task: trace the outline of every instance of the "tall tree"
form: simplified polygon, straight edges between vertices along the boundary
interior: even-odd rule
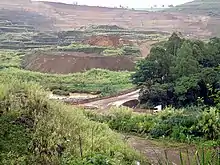
[[[148,57],[137,64],[137,68],[136,73],[132,76],[134,84],[138,84],[140,85],[144,83],[147,83],[148,85],[158,83],[162,83],[166,82],[169,76],[170,66],[171,60],[172,62],[172,57],[170,57],[170,54],[166,54],[166,52],[164,48],[160,47],[156,47],[152,48],[150,53]]]
[[[193,55],[193,50],[191,45],[186,41],[185,41],[179,50],[177,54],[177,59],[176,57],[175,65],[172,70],[173,75],[175,78],[179,78],[183,76],[190,76],[192,74],[198,73],[199,71],[199,63]]]
[[[181,46],[183,42],[183,38],[182,40],[180,36],[181,35],[180,33],[178,34],[175,32],[174,32],[169,39],[166,45],[167,49],[166,50],[168,54],[172,54],[172,55],[176,56],[178,50]]]

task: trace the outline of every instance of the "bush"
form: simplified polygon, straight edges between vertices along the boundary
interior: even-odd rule
[[[70,96],[70,93],[69,92],[57,89],[58,90],[53,90],[53,92],[52,93],[56,95],[65,96]]]
[[[220,139],[220,114],[219,109],[215,108],[211,108],[202,112],[198,119],[198,123],[195,124],[193,128],[193,132],[194,131],[202,133],[205,138],[209,140],[213,140]]]
[[[164,137],[168,138],[182,142],[190,142],[193,140],[203,139],[208,140],[218,140],[219,138],[220,123],[219,120],[219,113],[216,108],[207,109],[203,112],[199,111],[191,112],[188,110],[183,109],[181,110],[176,110],[172,108],[168,108],[162,112],[158,114],[154,115],[134,114],[128,109],[121,108],[119,109],[114,109],[107,115],[101,116],[97,114],[88,114],[88,117],[93,120],[101,122],[106,123],[113,129],[123,132],[130,133],[136,133],[141,135],[150,136],[154,138],[159,138]]]
[[[131,74],[130,72],[117,72],[100,69],[94,69],[87,71],[83,73],[77,73],[65,75],[47,74],[28,71],[18,69],[14,69],[10,68],[8,69],[4,69],[0,70],[0,78],[1,76],[0,82],[5,79],[11,79],[15,78],[25,82],[27,82],[25,81],[31,82],[29,81],[38,83],[44,87],[44,89],[48,89],[52,91],[57,90],[65,91],[71,93],[75,92],[96,93],[102,93],[102,95],[110,95],[114,93],[114,94],[124,90],[132,88],[133,86],[130,81],[129,78]]]
[[[88,45],[84,44],[86,45],[75,43],[68,46],[60,47],[58,47],[58,50],[65,51],[73,51],[77,52],[92,53],[101,54],[104,50],[108,49],[108,47],[94,46]]]
[[[124,53],[125,51],[124,55],[138,56],[141,54],[140,49],[135,47],[130,46],[127,46],[123,47],[123,49]]]
[[[107,49],[103,51],[103,55],[108,56],[120,56],[125,54],[125,51],[121,49]]]

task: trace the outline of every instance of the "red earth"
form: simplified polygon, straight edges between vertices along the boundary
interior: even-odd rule
[[[182,13],[164,12],[153,12],[114,8],[94,7],[85,6],[69,5],[60,3],[44,2],[36,2],[28,0],[0,0],[0,8],[9,9],[13,11],[20,10],[29,12],[36,13],[49,19],[48,24],[52,24],[52,26],[48,26],[48,30],[72,30],[83,26],[94,25],[116,25],[123,28],[139,30],[150,30],[162,32],[168,32],[179,31],[186,35],[197,37],[208,37],[213,35],[214,31],[212,25],[216,27],[220,24],[219,20],[214,17],[202,15],[186,14]],[[38,25],[43,28],[42,29],[46,30],[46,22]],[[14,13],[12,11],[12,16]],[[23,18],[25,22],[25,17]]]
[[[26,56],[24,60],[24,68],[28,70],[37,71],[45,73],[52,73],[65,74],[77,72],[81,72],[92,69],[93,68],[97,68],[106,69],[114,71],[122,71],[126,70],[129,71],[133,71],[135,67],[135,63],[131,57],[119,56],[121,57],[115,56],[100,56],[93,54],[88,54],[76,52],[52,52],[50,53],[30,55]]]

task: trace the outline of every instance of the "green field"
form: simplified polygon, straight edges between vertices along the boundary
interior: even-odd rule
[[[44,88],[52,91],[55,90],[59,90],[69,92],[78,92],[93,93],[97,93],[103,95],[115,94],[116,93],[120,91],[132,88],[133,86],[130,80],[130,77],[131,73],[129,72],[116,72],[105,70],[95,69],[88,71],[84,73],[77,73],[66,75],[45,74],[41,73],[34,72],[22,70],[14,68],[10,68],[8,69],[2,69],[0,72],[1,81],[5,81],[3,80],[8,79],[16,78],[22,81],[27,82],[31,81],[33,82],[40,83]]]

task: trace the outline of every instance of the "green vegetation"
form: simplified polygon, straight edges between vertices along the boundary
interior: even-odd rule
[[[136,73],[132,75],[133,83],[134,83],[143,87],[140,98],[142,106],[150,108],[158,105],[179,107],[183,107],[191,105],[198,106],[217,106],[220,104],[219,100],[220,82],[220,38],[213,38],[207,43],[195,40],[188,40],[180,38],[175,32],[164,45],[164,47],[159,46],[152,48],[149,57],[140,61],[137,65]]]
[[[188,13],[192,13],[203,14],[211,16],[219,16],[220,14],[219,10],[220,4],[220,2],[217,0],[195,0],[191,2],[190,2],[177,6],[173,8],[167,9],[169,10],[181,12]]]
[[[106,56],[120,56],[125,54],[125,51],[123,49],[117,48],[115,49],[107,49],[102,52],[103,55]]]
[[[108,124],[110,128],[120,131],[120,132],[133,133],[154,138],[168,138],[171,140],[182,142],[186,142],[190,143],[196,141],[206,141],[210,140],[214,145],[220,144],[220,118],[219,109],[215,108],[207,108],[204,110],[198,108],[198,111],[194,108],[180,109],[168,108],[160,113],[152,115],[148,114],[133,114],[131,110],[125,109],[112,109],[112,111],[106,115],[102,115],[94,113],[88,112],[87,116],[88,115],[90,119]]]
[[[142,158],[139,156],[122,141],[119,135],[110,130],[107,125],[98,123],[91,121],[84,116],[82,110],[65,105],[59,102],[49,101],[41,88],[31,83],[24,83],[10,77],[1,80],[0,91],[0,164],[64,164],[79,165],[88,164],[123,165],[132,164],[137,160],[142,162]]]
[[[9,68],[7,69],[3,69],[0,71],[0,75],[1,79],[6,79],[4,78],[10,77],[11,79],[16,78],[24,82],[30,82],[30,81],[39,83],[46,89],[48,89],[52,91],[55,90],[60,90],[66,93],[67,92],[76,92],[101,93],[101,95],[105,95],[114,94],[120,91],[132,88],[133,86],[129,79],[129,78],[131,74],[130,72],[116,72],[105,70],[97,69],[93,69],[89,71],[82,73],[77,73],[66,75],[46,74],[28,71],[18,69],[14,68]]]
[[[19,68],[21,63],[21,57],[25,54],[21,52],[9,51],[8,50],[6,51],[7,50],[3,51],[4,50],[0,51],[0,68],[4,68],[13,67]]]
[[[58,47],[58,50],[63,51],[70,51],[77,52],[92,53],[101,54],[104,50],[109,49],[108,47],[94,46],[89,45],[85,44],[73,43],[72,44],[68,46]]]
[[[193,149],[187,149],[183,151],[180,150],[179,153],[180,164],[183,165],[190,165],[188,164],[197,165],[208,165],[206,164],[213,165],[219,165],[219,151],[217,147],[203,146],[200,147],[197,147],[197,149],[194,154],[192,150]],[[158,163],[159,165],[163,165],[172,164],[173,161],[171,160],[167,157],[168,153],[166,150],[164,153],[164,157],[166,158],[158,158]]]
[[[134,56],[138,56],[140,55],[140,51],[139,48],[132,46],[124,46],[120,48],[107,47],[99,46],[93,46],[85,44],[73,43],[71,45],[67,46],[58,47],[58,50],[61,51],[70,51],[77,52],[92,53],[99,54],[107,56],[120,56],[125,55]]]

